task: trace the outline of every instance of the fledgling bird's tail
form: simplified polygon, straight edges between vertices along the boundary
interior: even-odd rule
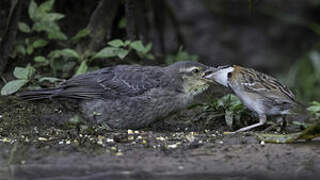
[[[39,100],[52,99],[59,91],[60,93],[60,89],[56,88],[46,88],[48,89],[43,89],[28,91],[22,92],[17,94],[18,97],[24,100],[35,101]]]

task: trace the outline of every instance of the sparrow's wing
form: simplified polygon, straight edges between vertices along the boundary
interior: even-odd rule
[[[240,82],[243,87],[246,91],[254,93],[271,100],[274,101],[281,103],[290,102],[295,102],[295,97],[293,93],[284,85],[274,78],[263,73],[261,73],[252,69],[246,69],[247,72],[243,73],[243,81]]]

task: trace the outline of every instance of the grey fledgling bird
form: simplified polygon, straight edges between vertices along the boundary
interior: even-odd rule
[[[190,105],[196,95],[201,93],[209,87],[210,81],[203,76],[209,75],[205,73],[209,67],[199,63],[186,61],[173,64],[166,67],[152,66],[126,65],[121,65],[105,68],[85,74],[76,76],[70,79],[65,81],[55,88],[35,90],[22,93],[18,95],[23,99],[29,100],[56,99],[60,100],[69,99],[76,99],[81,111],[88,120],[99,123],[104,122],[112,128],[121,129],[128,128],[135,129],[144,127],[154,122]]]
[[[250,130],[254,128],[262,125],[266,123],[267,119],[267,115],[281,115],[296,114],[299,110],[303,110],[303,106],[295,100],[294,94],[284,85],[274,78],[265,74],[250,68],[246,68],[239,66],[234,65],[232,66],[220,66],[211,70],[213,73],[209,72],[207,78],[213,80],[222,85],[231,89],[249,109],[257,113],[259,117],[259,122],[255,124],[240,129],[235,132],[240,132]]]

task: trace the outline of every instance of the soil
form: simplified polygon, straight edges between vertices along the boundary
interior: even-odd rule
[[[77,118],[73,112],[66,111],[65,107],[55,102],[33,103],[21,101],[12,97],[8,98],[0,97],[0,180],[5,179],[24,180],[28,179],[37,180],[69,180],[132,179],[191,179],[228,179],[232,180],[245,179],[317,179],[320,175],[320,139],[315,139],[311,141],[291,144],[267,144],[259,141],[253,133],[224,134],[228,129],[222,118],[200,108],[192,108],[169,118],[147,129],[139,130],[111,130],[105,125],[89,125]]]

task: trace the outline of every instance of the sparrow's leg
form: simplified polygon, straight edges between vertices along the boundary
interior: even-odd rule
[[[235,132],[242,132],[247,131],[254,128],[261,126],[265,124],[267,119],[266,115],[259,115],[259,123],[254,124],[240,129]]]

